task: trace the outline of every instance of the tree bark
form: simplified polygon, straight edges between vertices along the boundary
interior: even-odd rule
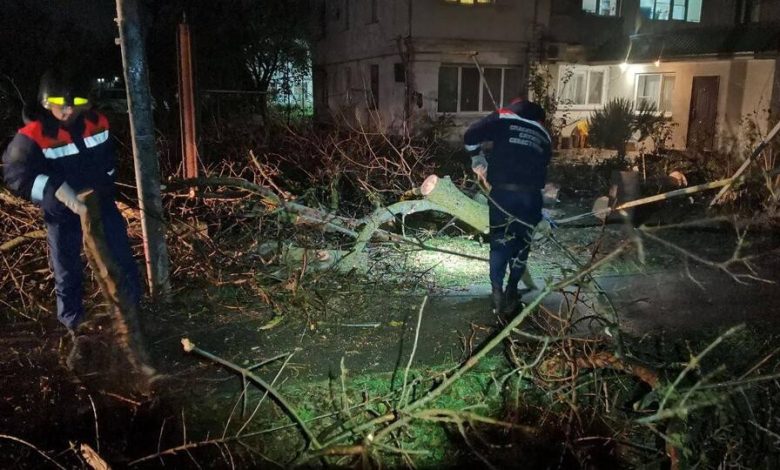
[[[138,0],[116,0],[117,16],[125,81],[127,89],[130,122],[139,205],[141,210],[147,273],[152,297],[164,297],[170,293],[169,270],[169,260],[165,237],[165,223],[163,215],[160,187],[160,172],[155,145],[152,109],[148,75],[148,69],[144,49],[144,40],[141,29]]]
[[[113,257],[106,241],[106,236],[100,216],[100,203],[96,194],[92,190],[78,195],[88,208],[87,213],[81,216],[81,223],[86,254],[102,292],[112,308],[114,332],[130,363],[138,371],[149,377],[153,376],[156,371],[150,366],[142,334],[138,308],[125,294],[121,287],[125,278],[125,274],[117,264]]]
[[[404,201],[393,204],[389,206],[380,208],[373,212],[369,217],[364,220],[365,224],[363,228],[360,232],[351,252],[341,260],[341,269],[346,270],[359,266],[359,261],[363,260],[362,253],[368,243],[374,235],[381,225],[393,219],[398,215],[402,215],[431,210],[435,210],[447,213],[447,209],[432,202],[427,200],[415,200],[413,201]]]

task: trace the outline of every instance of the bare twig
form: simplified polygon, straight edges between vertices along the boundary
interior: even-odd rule
[[[19,443],[32,449],[40,455],[46,460],[58,468],[63,470],[67,470],[66,468],[53,459],[47,455],[42,451],[32,444],[22,439],[9,435],[4,434],[0,434],[0,439],[4,439]]]
[[[410,355],[409,360],[404,372],[402,389],[398,404],[402,408],[406,402],[408,374],[414,358],[418,344],[422,315],[429,296],[426,295],[423,300],[418,311],[418,315],[415,330],[415,334],[413,346]]]
[[[302,419],[295,412],[292,407],[273,387],[258,376],[247,370],[221,358],[198,348],[189,339],[185,338],[181,341],[185,352],[192,353],[208,359],[229,369],[247,378],[270,394],[285,412],[296,422],[307,439],[308,443],[316,449],[322,448],[317,439]]]

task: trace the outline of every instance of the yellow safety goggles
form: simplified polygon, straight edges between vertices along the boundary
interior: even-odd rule
[[[62,106],[66,106],[66,101],[65,97],[47,97],[46,102],[51,105]],[[83,106],[87,105],[90,101],[86,98],[80,97],[74,97],[73,100],[72,106]]]

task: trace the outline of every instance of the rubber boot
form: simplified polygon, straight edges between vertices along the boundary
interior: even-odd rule
[[[492,305],[495,313],[497,314],[502,312],[504,308],[504,294],[503,290],[499,287],[493,287],[492,294]]]
[[[505,297],[504,310],[502,310],[502,313],[512,315],[516,314],[519,306],[520,306],[518,287],[516,286],[507,286]]]
[[[69,329],[67,334],[71,345],[70,351],[65,360],[66,367],[71,371],[76,372],[84,368],[85,363],[88,359],[89,353],[89,344],[87,336],[85,335],[83,331]]]

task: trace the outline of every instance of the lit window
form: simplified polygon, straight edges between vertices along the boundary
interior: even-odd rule
[[[467,67],[443,65],[439,70],[438,105],[438,111],[454,113],[461,112],[487,112],[496,110],[489,93],[491,93],[498,106],[504,106],[520,94],[524,86],[520,68],[484,67],[483,72],[487,86],[483,85],[479,72],[476,67]]]
[[[701,17],[702,0],[640,0],[640,13],[647,18],[655,20],[675,20],[691,22],[699,22]]]
[[[470,5],[494,4],[495,0],[443,0],[447,3],[455,4]]]
[[[605,95],[604,91],[605,83],[605,72],[604,68],[596,69],[577,67],[569,73],[566,69],[562,69],[562,73],[559,81],[559,96],[562,102],[569,105],[599,105],[603,104]]]
[[[636,105],[640,106],[644,103],[655,105],[658,110],[664,112],[671,112],[672,106],[672,98],[675,82],[675,76],[671,74],[640,74],[636,76],[635,101]]]
[[[601,16],[617,16],[618,12],[618,0],[582,0],[582,9],[583,11]]]

